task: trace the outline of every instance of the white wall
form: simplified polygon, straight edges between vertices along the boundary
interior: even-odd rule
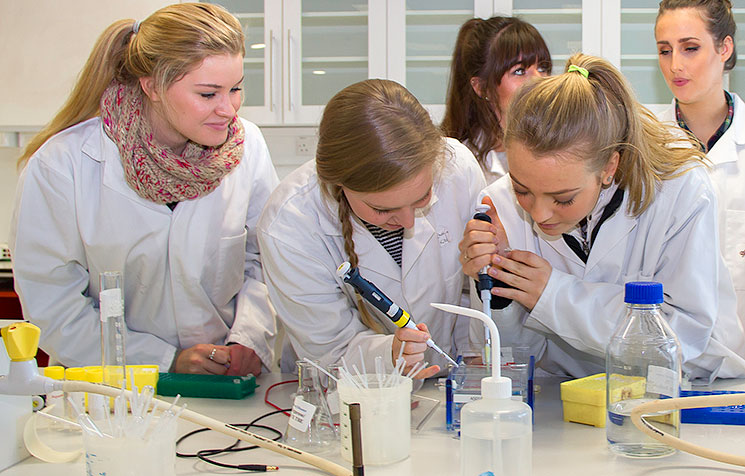
[[[19,148],[4,147],[0,147],[0,243],[7,243],[14,196],[16,187],[17,177],[15,164],[17,159],[21,152]]]
[[[0,56],[2,63],[0,74],[0,127],[7,130],[12,126],[28,126],[37,127],[47,123],[62,104],[68,95],[97,38],[105,28],[116,20],[124,18],[143,19],[155,10],[174,2],[166,0],[0,0]]]

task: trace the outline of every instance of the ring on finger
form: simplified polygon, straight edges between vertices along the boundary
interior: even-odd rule
[[[214,347],[213,347],[208,357],[209,360],[213,361],[216,359],[214,359],[216,352],[217,349]]]

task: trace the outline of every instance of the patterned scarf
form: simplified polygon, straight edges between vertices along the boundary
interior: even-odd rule
[[[127,183],[140,196],[155,203],[164,204],[193,199],[211,193],[220,183],[221,179],[240,163],[243,155],[244,130],[241,122],[236,116],[230,124],[226,142],[217,147],[206,147],[189,141],[181,156],[174,154],[171,149],[156,142],[150,125],[143,115],[142,93],[138,87],[132,87],[114,82],[104,91],[100,106],[104,131],[118,147]]]

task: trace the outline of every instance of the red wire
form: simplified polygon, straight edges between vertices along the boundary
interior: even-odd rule
[[[290,380],[276,383],[268,387],[265,393],[264,398],[264,402],[277,410],[282,410],[282,408],[269,401],[268,397],[270,392],[273,388],[285,384],[292,383],[296,383],[299,381],[296,379],[294,380]],[[289,412],[282,412],[286,415],[289,416]]]

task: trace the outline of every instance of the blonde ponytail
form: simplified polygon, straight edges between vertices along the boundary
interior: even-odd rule
[[[624,76],[605,59],[577,53],[568,60],[564,74],[535,81],[520,89],[511,102],[505,133],[505,142],[518,141],[538,156],[569,154],[587,161],[590,170],[600,172],[616,151],[620,156],[615,181],[629,194],[628,212],[636,217],[649,207],[654,200],[659,182],[682,175],[693,166],[706,164],[705,155],[690,138],[685,138],[657,120],[653,114],[638,102]],[[577,72],[566,72],[573,65],[587,71],[587,77]]]

